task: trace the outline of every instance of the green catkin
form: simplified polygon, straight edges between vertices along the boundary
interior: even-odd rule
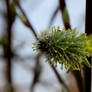
[[[87,65],[89,67],[91,66],[87,59],[87,57],[92,56],[92,36],[86,36],[86,34],[84,33],[79,35],[78,32],[77,33],[75,29],[73,30],[69,30],[71,29],[66,30],[65,28],[61,30],[60,31],[60,27],[54,28],[56,27],[52,27],[51,30],[50,32],[50,30],[46,30],[43,32],[41,32],[41,36],[39,36],[39,40],[37,42],[33,43],[33,50],[39,51],[40,54],[40,52],[44,53],[45,52],[47,56],[47,58],[48,64],[50,60],[56,67],[58,62],[60,65],[61,63],[61,68],[63,68],[63,65],[68,71],[68,69],[71,70],[71,69],[74,70],[80,70],[80,67],[84,67],[82,66]]]

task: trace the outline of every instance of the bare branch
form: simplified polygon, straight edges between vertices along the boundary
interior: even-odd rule
[[[36,34],[35,30],[32,25],[29,21],[29,18],[28,20],[27,16],[21,6],[19,2],[19,0],[15,0],[18,7],[22,13],[25,17],[27,21],[27,24],[29,25],[27,25],[32,31],[36,39],[38,39],[37,34]]]
[[[12,72],[11,74],[12,70],[12,62],[11,64],[12,60],[11,61],[12,57],[12,52],[11,48],[12,42],[12,25],[14,21],[11,16],[12,15],[11,12],[12,14],[11,9],[10,0],[6,0],[7,14],[7,32],[6,39],[7,43],[5,49],[3,46],[5,61],[6,59],[6,66],[7,64],[6,69],[7,67],[6,72],[6,76],[8,84],[8,90],[6,90],[10,92],[12,90],[12,92],[14,91],[14,88],[12,84],[13,84],[12,81]],[[11,89],[11,88],[12,88],[13,89]]]
[[[69,20],[69,15],[67,10],[65,0],[59,0],[59,2],[60,6],[59,4],[61,12],[62,13],[62,17],[64,24],[65,28],[68,29],[70,28],[71,29],[70,21],[68,20],[67,23],[64,19],[64,16],[63,15],[65,11],[66,8],[67,16]]]
[[[53,66],[52,62],[49,63],[51,63],[51,67],[55,74],[58,80],[61,85],[63,84],[65,87],[66,89],[67,87],[68,92],[70,92],[69,88],[68,87],[64,81],[61,77],[59,73],[56,69],[54,65]]]

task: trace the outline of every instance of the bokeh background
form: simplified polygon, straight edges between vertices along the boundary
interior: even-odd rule
[[[15,92],[32,92],[31,87],[33,82],[34,76],[34,72],[36,61],[37,60],[36,57],[37,52],[33,51],[32,50],[32,43],[36,41],[36,40],[33,34],[28,27],[24,25],[24,24],[18,16],[16,16],[14,23],[13,21],[12,30],[12,45],[11,47],[14,53],[16,53],[16,55],[12,58],[11,67],[12,84]],[[20,0],[20,4],[22,8],[27,16],[28,19],[32,25],[38,35],[43,31],[46,29],[50,28],[53,26],[60,26],[61,30],[64,26],[62,17],[62,13],[59,9],[54,18],[52,22],[50,21],[56,9],[58,8],[59,4],[59,0]],[[51,68],[47,62],[44,61],[46,60],[45,56],[44,56],[40,58],[41,71],[39,80],[35,85],[33,90],[35,91],[33,92],[62,92],[61,90],[62,88],[58,81],[56,76]],[[85,32],[85,15],[86,1],[84,0],[65,0],[66,5],[68,12],[69,15],[71,28],[77,28],[77,31],[81,33]],[[7,67],[6,60],[7,59],[3,58],[4,51],[2,46],[0,44],[0,92],[8,92],[6,88],[7,86],[7,78],[6,73]],[[60,65],[58,65],[57,69],[65,82],[68,85],[71,92],[79,92],[78,89],[78,87],[76,83],[75,77],[70,73],[67,74],[65,69],[61,70],[60,67]],[[6,33],[7,24],[6,19],[6,13],[7,9],[6,4],[6,0],[0,0],[0,39],[4,33],[5,35]],[[21,14],[17,6],[15,10]],[[13,1],[11,0],[10,0],[11,2]],[[65,92],[67,91],[62,91]]]

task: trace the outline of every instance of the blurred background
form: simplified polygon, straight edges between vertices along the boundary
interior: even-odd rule
[[[40,57],[40,58],[36,55],[37,53],[38,52],[32,51],[32,45],[36,40],[34,31],[39,35],[40,33],[46,29],[50,28],[53,26],[60,26],[61,30],[64,27],[74,29],[72,28],[77,28],[77,31],[81,33],[85,32],[85,11],[86,5],[85,0],[0,0],[0,92],[67,92],[65,88],[60,84],[53,70],[45,60],[46,60],[45,56]],[[70,91],[71,92],[85,92],[83,91],[79,91],[82,90],[78,85],[77,81],[75,77],[71,72],[67,74],[65,69],[61,70],[59,64],[57,68],[58,69],[56,69],[64,82],[68,87]],[[83,77],[84,76],[80,77],[83,78]],[[61,2],[64,1],[63,3]]]

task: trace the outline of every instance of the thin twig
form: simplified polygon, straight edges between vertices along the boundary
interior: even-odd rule
[[[59,73],[56,69],[54,65],[53,66],[52,62],[49,63],[51,63],[51,67],[56,75],[56,76],[58,80],[61,85],[63,84],[67,90],[69,92],[70,92],[69,88],[68,87],[64,81],[61,77]]]
[[[62,13],[62,17],[64,24],[65,28],[68,29],[70,28],[71,29],[70,21],[66,22],[65,22],[63,18],[63,14],[65,9],[65,7],[67,11],[65,0],[59,0],[59,5],[60,3],[59,7],[60,5],[60,9]],[[68,19],[69,17],[68,11],[67,10],[68,17],[67,15]]]
[[[27,21],[28,25],[28,26],[31,30],[36,38],[37,40],[38,38],[34,28],[33,27],[31,23],[30,23],[28,18],[27,17],[27,16],[21,6],[19,2],[19,0],[15,0],[18,7],[22,13],[25,17]]]
[[[34,69],[34,76],[31,87],[30,86],[31,92],[35,91],[34,90],[35,85],[39,82],[39,80],[42,70],[40,60],[40,56],[36,56],[36,61]]]

